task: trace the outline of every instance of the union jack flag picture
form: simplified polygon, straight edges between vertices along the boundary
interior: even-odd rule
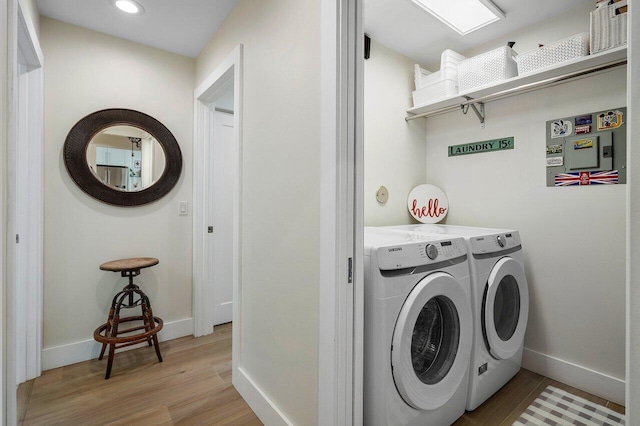
[[[570,186],[593,185],[618,184],[618,170],[612,170],[610,171],[580,172],[560,173],[555,175],[555,186]]]

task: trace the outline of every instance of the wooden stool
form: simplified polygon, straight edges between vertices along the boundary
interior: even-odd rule
[[[113,298],[107,322],[96,329],[94,333],[94,339],[102,344],[99,360],[103,358],[107,345],[109,349],[108,361],[105,379],[109,379],[111,372],[115,350],[147,341],[149,346],[154,345],[158,361],[163,362],[156,334],[163,328],[163,320],[153,316],[152,309],[148,297],[138,286],[133,283],[133,277],[140,275],[140,269],[153,266],[159,263],[158,259],[145,257],[146,258],[134,258],[111,261],[100,265],[101,270],[117,272],[121,272],[121,277],[129,277],[129,283]],[[121,308],[133,308],[137,306],[141,306],[142,316],[120,317]],[[121,322],[142,321],[143,325],[122,330],[118,329]]]

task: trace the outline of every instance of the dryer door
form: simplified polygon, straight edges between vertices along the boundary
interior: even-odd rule
[[[453,395],[465,378],[470,356],[472,336],[472,319],[468,294],[460,283],[450,275],[442,272],[437,272],[422,279],[409,294],[402,307],[393,333],[391,353],[392,373],[397,389],[405,402],[416,409],[433,410],[443,406]]]
[[[485,340],[491,355],[497,359],[506,359],[514,356],[522,346],[528,319],[529,301],[528,286],[524,270],[517,261],[509,257],[504,257],[497,262],[489,275],[483,303],[482,323]]]

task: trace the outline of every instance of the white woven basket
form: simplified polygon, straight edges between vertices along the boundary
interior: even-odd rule
[[[506,45],[502,47],[486,52],[463,61],[458,64],[458,85],[461,92],[477,87],[482,86],[517,76],[517,65],[514,58],[518,54]]]
[[[627,44],[628,18],[628,12],[620,13],[627,5],[627,0],[623,0],[606,6],[602,6],[596,10],[590,13],[590,35],[591,40],[590,53],[592,54]]]
[[[533,71],[577,58],[589,55],[589,33],[584,32],[549,44],[532,51],[518,55],[515,59],[518,69],[518,75],[522,75]]]

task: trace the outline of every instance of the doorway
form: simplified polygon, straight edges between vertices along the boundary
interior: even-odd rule
[[[209,184],[210,203],[209,210],[209,221],[213,227],[213,232],[209,241],[211,245],[209,252],[211,253],[209,264],[212,266],[211,283],[213,287],[213,327],[233,321],[233,307],[234,261],[233,250],[228,249],[234,246],[234,206],[239,195],[236,190],[235,177],[237,169],[238,147],[234,139],[234,114],[232,109],[233,105],[233,80],[230,86],[222,98],[215,102],[213,129],[208,170],[210,179]],[[224,105],[224,99],[231,99],[230,105]]]
[[[215,325],[233,321],[232,372],[235,386],[240,353],[241,329],[240,233],[239,222],[240,215],[241,163],[241,89],[242,45],[239,45],[204,81],[195,91],[194,184],[194,294],[193,306],[194,332],[195,337],[212,333]]]
[[[16,417],[16,397],[17,385],[41,375],[43,288],[43,93],[43,54],[32,22],[17,0],[8,3],[8,70],[7,159],[6,212],[7,216],[6,261],[6,307],[7,311],[6,340],[6,424],[14,424]]]

